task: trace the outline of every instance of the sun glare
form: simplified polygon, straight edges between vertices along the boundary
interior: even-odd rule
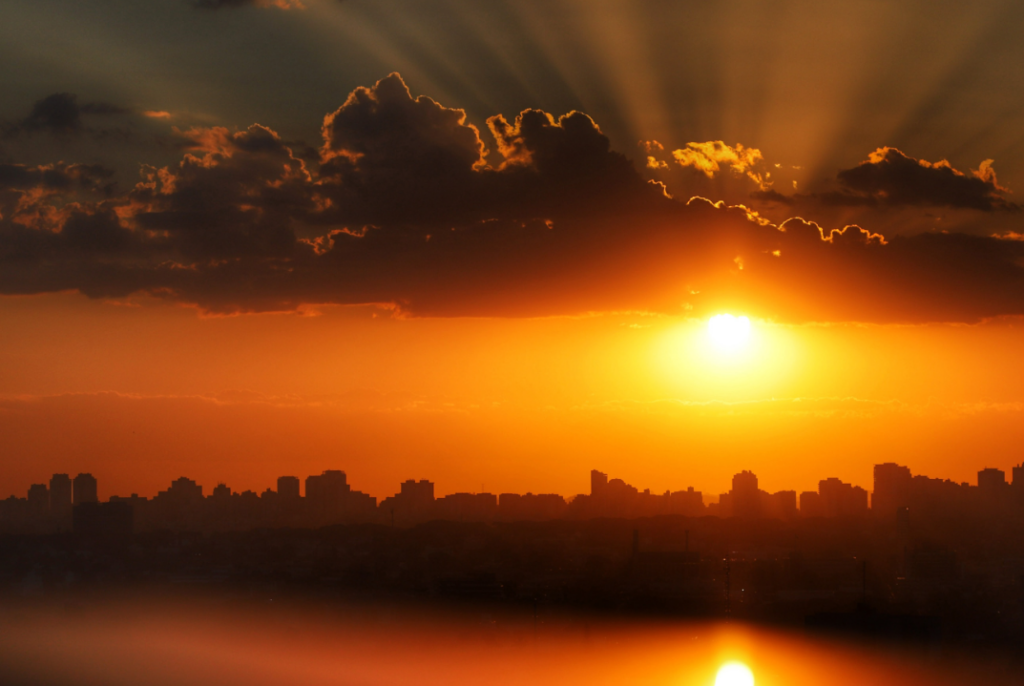
[[[754,686],[754,676],[750,669],[744,664],[740,662],[728,662],[719,669],[713,686]]]
[[[712,317],[708,323],[708,335],[714,347],[721,352],[736,352],[746,347],[749,341],[751,333],[751,322],[745,315],[737,317],[730,314],[720,314]]]

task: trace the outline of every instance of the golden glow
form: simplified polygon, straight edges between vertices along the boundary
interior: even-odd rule
[[[1024,318],[972,326],[792,325],[751,318],[750,341],[744,350],[726,355],[712,346],[706,319],[628,314],[538,319],[400,318],[368,308],[324,308],[320,316],[197,317],[190,309],[145,300],[142,307],[116,306],[70,294],[0,299],[0,430],[7,457],[0,475],[0,497],[23,496],[28,486],[55,472],[91,472],[98,478],[101,497],[134,493],[151,497],[180,475],[195,479],[209,489],[222,480],[235,490],[263,491],[284,473],[317,474],[326,469],[347,469],[350,483],[379,498],[393,495],[405,478],[431,478],[439,495],[463,491],[581,493],[591,468],[603,468],[637,486],[677,490],[691,485],[713,495],[729,490],[733,473],[751,468],[768,490],[816,490],[820,479],[831,476],[871,489],[873,461],[901,461],[917,473],[971,482],[986,465],[1010,470],[1024,435],[1024,406],[1015,370],[1024,341]],[[717,661],[697,683],[708,686],[730,654]],[[762,685],[771,678],[758,662],[748,661]],[[816,457],[825,446],[831,455],[827,471]]]
[[[708,323],[708,335],[716,350],[727,353],[734,353],[746,348],[750,341],[751,335],[751,324],[749,318],[745,316],[736,317],[730,314],[721,314],[711,317]]]
[[[754,686],[754,676],[750,669],[744,664],[740,662],[728,662],[721,667],[717,673],[715,681],[715,686]]]

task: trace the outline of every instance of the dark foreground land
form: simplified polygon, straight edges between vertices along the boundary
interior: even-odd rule
[[[119,536],[61,535],[0,537],[0,601],[6,605],[138,593],[160,598],[198,592],[205,597],[251,601],[377,602],[513,609],[541,618],[563,612],[674,619],[735,620],[938,650],[950,648],[1013,653],[1024,639],[1024,539],[1016,526],[948,527],[910,532],[868,518],[799,520],[794,522],[667,516],[643,519],[501,523],[431,522],[407,529],[370,524],[216,533],[156,532]]]

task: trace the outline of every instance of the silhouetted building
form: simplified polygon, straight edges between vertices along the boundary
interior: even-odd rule
[[[350,489],[345,472],[338,470],[326,470],[319,475],[311,475],[305,479],[305,494],[307,509],[316,524],[322,525],[340,520],[342,515],[343,500]]]
[[[799,511],[796,491],[768,493],[758,488],[758,477],[748,470],[733,476],[733,489],[705,508],[702,493],[693,489],[652,493],[596,470],[591,471],[591,493],[568,500],[557,494],[455,493],[440,499],[434,498],[434,484],[427,480],[406,480],[397,494],[381,502],[348,486],[345,471],[328,470],[306,479],[306,498],[301,497],[298,477],[279,477],[276,490],[233,492],[226,484],[218,484],[206,499],[201,485],[182,476],[151,500],[133,495],[131,499],[112,497],[111,502],[126,502],[133,512],[134,526],[142,532],[157,529],[219,531],[274,527],[317,527],[344,523],[379,522],[413,525],[435,519],[462,521],[502,521],[605,518],[626,519],[667,515],[734,517],[790,520],[796,517],[861,517],[868,511],[868,492],[834,477],[819,481],[819,492],[804,492],[799,495]],[[975,525],[1018,517],[1024,512],[1024,464],[1013,468],[1014,484],[1007,484],[1004,471],[988,467],[978,473],[978,486],[911,474],[907,467],[889,463],[875,466],[876,492],[871,500],[878,514],[896,525],[896,539],[913,546],[921,541],[910,534],[911,513],[917,537],[941,527],[958,526],[965,520]],[[69,529],[72,524],[71,507],[96,502],[96,480],[83,472],[72,481],[66,474],[54,474],[49,487],[37,483],[29,489],[27,498],[11,497],[0,502],[0,533],[50,533]],[[884,513],[892,506],[891,518]]]
[[[681,491],[667,492],[662,496],[665,501],[665,506],[663,510],[658,513],[662,514],[677,514],[689,516],[702,516],[705,509],[703,501],[703,495],[701,491],[697,491],[692,487],[688,487],[686,491]]]
[[[819,516],[834,517],[865,516],[868,511],[868,494],[866,490],[851,485],[833,477],[819,482],[820,507],[822,512]]]
[[[193,503],[203,499],[202,486],[194,481],[185,477],[180,477],[173,481],[167,490],[159,493],[158,497],[163,496],[175,502],[186,503]]]
[[[978,488],[983,494],[994,495],[1001,494],[1007,485],[1004,471],[993,468],[987,468],[978,472]]]
[[[338,503],[350,489],[345,472],[338,470],[325,470],[320,476],[313,475],[306,478],[306,498],[312,503],[329,507],[333,503]]]
[[[910,468],[892,463],[885,463],[874,466],[874,488],[871,505],[872,512],[877,516],[891,520],[895,517],[898,508],[909,506],[909,502],[912,479]]]
[[[426,521],[435,518],[434,484],[427,480],[416,481],[411,479],[402,483],[398,494],[385,499],[379,504],[379,510],[387,522],[403,525]]]
[[[158,526],[170,528],[197,529],[202,526],[203,518],[203,501],[202,486],[184,476],[174,480],[167,490],[159,492],[152,502],[152,516]]]
[[[795,491],[787,490],[770,494],[763,491],[760,492],[760,515],[766,518],[788,520],[797,518],[797,495]]]
[[[400,495],[411,504],[418,505],[428,505],[434,503],[434,484],[427,480],[421,480],[417,482],[411,479],[402,483],[400,487]]]
[[[98,502],[97,487],[97,480],[89,473],[80,473],[75,478],[73,484],[73,504],[77,505],[85,503],[93,503]]]
[[[68,474],[54,474],[51,478],[49,483],[50,505],[51,514],[56,518],[61,519],[70,516],[72,504],[72,483]]]
[[[1001,470],[993,468],[987,468],[978,472],[978,493],[980,497],[980,504],[984,515],[990,517],[1007,514],[1012,504],[1012,490],[1005,478],[1005,473]]]
[[[351,490],[344,472],[339,470],[327,470],[318,476],[311,476],[306,479],[306,494],[305,498],[308,512],[313,516],[314,520],[322,524],[333,523],[344,521],[367,521],[373,518],[376,513],[376,499],[364,493]]]
[[[300,496],[300,481],[298,477],[292,476],[282,476],[277,479],[277,493],[282,498],[298,499]]]
[[[28,490],[27,496],[28,508],[29,513],[38,520],[42,520],[47,514],[49,510],[49,492],[46,484],[32,484]]]
[[[685,491],[666,491],[662,494],[652,493],[649,488],[642,491],[620,479],[608,479],[607,474],[592,469],[591,474],[591,493],[587,495],[578,495],[570,501],[565,509],[565,516],[575,519],[601,517],[628,518],[673,514],[699,516],[705,514],[702,493],[691,488]]]
[[[730,501],[732,516],[751,518],[760,516],[761,510],[761,497],[757,477],[752,472],[745,470],[733,476],[729,501]]]
[[[902,506],[897,508],[896,515],[896,529],[898,537],[905,542],[910,540],[912,532],[911,527],[911,512],[909,507]]]

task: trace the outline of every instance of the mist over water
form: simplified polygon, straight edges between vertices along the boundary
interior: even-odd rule
[[[751,668],[758,686],[930,684],[1020,684],[1021,676],[1004,660],[959,659],[912,650],[841,644],[734,623],[697,623],[607,620],[583,615],[534,616],[530,613],[495,613],[480,609],[458,612],[376,605],[279,607],[274,604],[232,606],[197,598],[173,601],[149,599],[68,605],[25,605],[5,608],[0,621],[0,684],[130,685],[269,685],[528,684],[532,686],[621,684],[711,686],[721,665],[737,661]]]

